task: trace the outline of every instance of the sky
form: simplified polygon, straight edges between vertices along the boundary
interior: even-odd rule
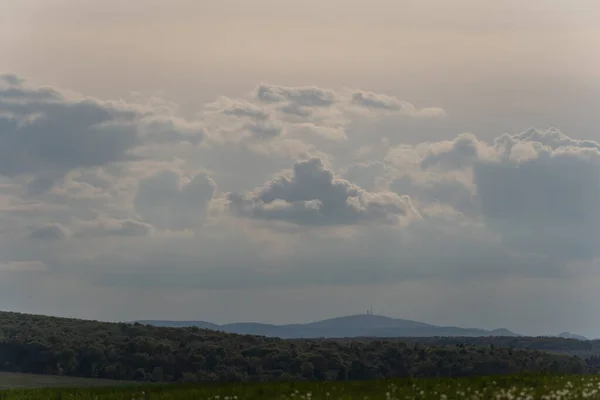
[[[284,0],[129,0],[0,0],[0,310],[117,321],[142,319],[203,320],[219,323],[246,321],[273,323],[305,322],[365,312],[438,324],[491,329],[503,327],[527,335],[573,332],[599,338],[600,178],[600,61],[596,55],[600,42],[600,3],[590,0],[420,1]]]

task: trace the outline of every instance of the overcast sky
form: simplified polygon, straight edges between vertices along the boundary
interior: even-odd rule
[[[600,211],[600,62],[596,54],[600,44],[600,3],[592,0],[483,1],[479,0],[303,0],[170,0],[0,0],[0,213],[0,309],[107,320],[160,319],[198,319],[220,323],[242,321],[279,323],[302,322],[365,312],[371,304],[375,313],[443,325],[508,329],[525,334],[557,334],[565,330],[600,338]]]

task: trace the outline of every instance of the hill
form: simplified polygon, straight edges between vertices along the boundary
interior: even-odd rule
[[[558,337],[564,338],[575,339],[585,341],[589,340],[589,339],[581,335],[575,334],[568,332],[563,332],[559,334]]]
[[[169,328],[127,323],[109,323],[4,312],[0,312],[0,370],[13,372],[143,381],[257,381],[310,379],[323,380],[372,379],[398,377],[464,376],[515,373],[520,371],[570,373],[588,372],[590,367],[580,359],[521,348],[500,348],[472,345],[467,342],[478,338],[450,338],[457,343],[443,343],[444,338],[425,338],[429,343],[399,339],[356,338],[352,339],[283,339],[249,335],[232,334],[194,327]],[[582,343],[571,339],[550,338],[544,340]],[[523,338],[505,338],[501,339],[527,341]],[[332,322],[321,322],[316,326],[326,326]],[[353,318],[341,321],[350,324]],[[479,339],[493,341],[493,337]],[[600,365],[596,359],[591,365]]]
[[[519,336],[506,329],[486,330],[482,329],[438,326],[415,321],[370,314],[355,315],[333,318],[311,323],[279,325],[252,323],[233,323],[220,325],[202,321],[184,321],[144,320],[136,322],[157,326],[168,327],[175,327],[194,326],[205,329],[211,329],[229,333],[258,335],[270,337],[287,338],[336,338],[359,337],[420,337],[453,336],[467,337],[482,336]]]

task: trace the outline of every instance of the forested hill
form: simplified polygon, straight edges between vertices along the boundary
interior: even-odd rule
[[[515,348],[502,348],[494,346],[474,346],[466,340],[442,344],[429,337],[427,344],[398,339],[288,340],[247,335],[231,334],[197,328],[168,328],[126,323],[110,323],[0,312],[0,368],[5,371],[70,375],[88,377],[161,381],[226,380],[322,379],[369,379],[397,376],[460,376],[482,374],[512,373],[520,371],[542,371],[566,373],[576,373],[590,371],[585,362],[578,358]]]
[[[296,338],[332,338],[355,337],[420,337],[453,336],[475,337],[480,336],[519,336],[506,329],[487,330],[474,328],[466,328],[447,326],[437,326],[421,322],[370,314],[360,314],[333,318],[315,322],[280,325],[257,323],[233,323],[220,325],[204,321],[178,321],[150,320],[136,321],[145,324],[167,327],[186,327],[193,326],[221,331],[229,333],[248,334],[291,339]]]

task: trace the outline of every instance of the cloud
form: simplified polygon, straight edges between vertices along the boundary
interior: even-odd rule
[[[250,218],[287,221],[297,225],[346,225],[369,222],[394,223],[399,219],[412,216],[413,210],[409,198],[392,193],[381,192],[377,193],[368,192],[345,180],[335,177],[332,171],[326,169],[321,159],[313,158],[308,160],[296,162],[290,175],[283,173],[266,183],[264,187],[243,195],[231,192],[228,196],[232,211],[241,216]]]
[[[259,107],[248,102],[233,102],[229,106],[223,109],[222,111],[225,115],[229,115],[241,118],[249,118],[254,120],[263,121],[269,119],[269,113]]]
[[[274,123],[270,122],[258,122],[245,125],[246,129],[251,132],[252,136],[258,139],[269,139],[274,138],[280,136],[282,131],[282,127]]]
[[[474,279],[488,284],[525,279],[564,282],[575,273],[593,274],[597,264],[600,233],[599,143],[567,135],[556,129],[531,129],[493,136],[445,128],[443,141],[427,135],[436,118],[422,118],[427,112],[389,94],[310,87],[262,85],[244,96],[219,99],[182,118],[177,106],[160,99],[136,99],[136,103],[100,101],[57,89],[32,86],[17,78],[3,78],[0,88],[0,141],[8,158],[0,159],[0,250],[3,255],[0,271],[43,270],[52,280],[46,287],[49,299],[56,299],[58,311],[75,302],[62,296],[68,285],[93,289],[96,301],[118,292],[150,300],[157,293],[182,296],[180,306],[195,302],[199,292],[222,296],[218,291],[227,289],[234,299],[273,291],[352,291],[363,286],[377,294],[395,285],[429,287],[435,282],[454,288]],[[6,273],[1,281],[4,293],[17,283],[31,289],[23,274]],[[450,113],[434,122],[439,129],[454,118]],[[427,296],[446,296],[444,291],[430,291]]]
[[[151,225],[131,219],[126,219],[124,220],[102,220],[84,224],[83,228],[76,233],[76,236],[80,238],[95,237],[108,237],[112,236],[117,237],[141,237],[146,236],[152,233],[154,229]]]
[[[205,219],[208,205],[216,190],[216,183],[205,173],[197,173],[189,182],[184,183],[177,172],[170,170],[166,170],[158,173],[141,181],[134,200],[135,210],[141,215],[142,219],[160,229],[167,229],[180,230],[197,227],[202,224]]]
[[[199,123],[191,123],[180,118],[169,116],[158,116],[154,117],[146,118],[140,126],[142,137],[149,142],[162,144],[165,143],[177,143],[186,142],[193,145],[197,145],[204,140],[206,133],[203,125]]]
[[[35,229],[29,234],[29,238],[32,239],[44,241],[56,241],[65,240],[68,236],[68,230],[60,224],[50,224],[45,226],[39,227]]]
[[[352,93],[351,98],[351,103],[354,105],[372,110],[379,110],[391,112],[398,112],[402,114],[414,117],[441,117],[446,115],[446,113],[441,107],[432,107],[419,109],[409,102],[400,100],[396,97],[360,90]]]
[[[53,172],[60,174],[77,167],[97,166],[118,161],[130,160],[129,150],[139,143],[137,135],[136,122],[137,115],[134,111],[89,99],[69,99],[53,89],[29,87],[9,79],[9,85],[0,86],[0,174],[11,177],[26,173]]]
[[[3,74],[5,75],[0,75],[0,81],[3,81],[12,86],[16,86],[20,85],[24,83],[24,80],[17,75],[15,74]]]
[[[26,192],[27,196],[34,196],[42,194],[48,191],[54,186],[56,182],[56,178],[52,176],[47,176],[42,175],[33,178],[27,182],[26,188]]]
[[[288,102],[294,106],[307,107],[327,107],[333,105],[336,101],[336,96],[333,91],[320,88],[315,86],[297,87],[290,87],[266,84],[260,84],[256,90],[256,97],[260,102],[267,103],[275,103]]]
[[[473,162],[479,158],[478,147],[479,140],[473,134],[462,134],[452,141],[431,144],[429,152],[421,161],[421,168],[426,169],[435,166],[442,168],[453,169],[460,169],[472,165]]]
[[[451,141],[420,144],[414,148],[402,147],[408,158],[419,163],[420,168],[437,177],[419,188],[415,188],[414,181],[420,176],[417,172],[397,178],[391,183],[392,190],[412,195],[418,207],[420,200],[431,201],[432,196],[475,218],[479,215],[490,231],[498,234],[516,251],[539,254],[563,261],[590,260],[600,256],[598,250],[600,242],[600,219],[598,209],[600,202],[600,144],[594,141],[573,139],[554,128],[543,130],[532,128],[518,134],[504,134],[496,138],[490,143],[480,140],[472,134],[464,134]],[[452,173],[462,177],[462,182],[447,178],[439,178]],[[397,158],[401,153],[394,149]],[[471,180],[472,189],[466,184]]]
[[[0,263],[0,272],[38,272],[45,271],[47,268],[43,262],[39,261],[10,261],[8,262]]]
[[[410,103],[377,93],[365,92],[364,96],[371,96],[393,102],[397,106],[391,107],[381,114],[382,109],[369,108],[352,101],[352,95],[358,92],[347,89],[335,90],[313,86],[293,87],[261,83],[250,96],[243,98],[218,97],[215,101],[206,104],[199,112],[210,148],[231,146],[233,143],[246,145],[248,149],[274,157],[279,156],[271,152],[278,147],[270,144],[285,140],[294,139],[301,141],[306,145],[313,145],[330,154],[338,153],[342,154],[361,146],[367,137],[354,135],[351,139],[346,131],[359,120],[374,120],[395,115],[417,119],[427,115],[441,115],[444,111],[436,108],[418,109]],[[349,142],[342,148],[338,142]]]
[[[495,148],[504,147],[504,154],[512,153],[514,146],[520,143],[535,143],[541,145],[548,146],[553,149],[574,147],[584,149],[600,149],[600,143],[590,140],[580,140],[574,139],[561,132],[559,129],[552,127],[546,130],[542,130],[534,128],[530,128],[518,134],[504,134],[494,140]]]
[[[500,233],[506,241],[519,250],[527,252],[538,252],[549,255],[557,259],[573,260],[582,259],[591,259],[600,256],[600,215],[598,207],[600,203],[600,153],[594,149],[595,155],[587,158],[578,152],[556,152],[542,153],[537,157],[521,162],[502,161],[478,163],[475,167],[475,184],[484,217],[489,228]]]
[[[206,137],[202,123],[187,121],[174,115],[172,110],[160,104],[140,104],[103,101],[48,87],[38,87],[12,75],[0,76],[0,174],[12,178],[27,176],[31,178],[28,184],[27,193],[32,196],[38,196],[46,192],[59,183],[69,171],[135,161],[140,158],[135,152],[142,146],[188,142],[196,146]]]
[[[461,213],[465,216],[474,217],[480,215],[479,204],[473,187],[469,187],[466,183],[451,177],[440,177],[420,179],[410,174],[406,174],[395,178],[390,183],[390,190],[397,193],[409,195],[413,202],[421,214],[442,211],[438,206],[451,208],[455,211]]]
[[[378,184],[378,179],[385,179],[387,172],[386,166],[384,162],[376,160],[368,162],[352,164],[346,167],[342,175],[343,178],[369,191],[374,191]]]

